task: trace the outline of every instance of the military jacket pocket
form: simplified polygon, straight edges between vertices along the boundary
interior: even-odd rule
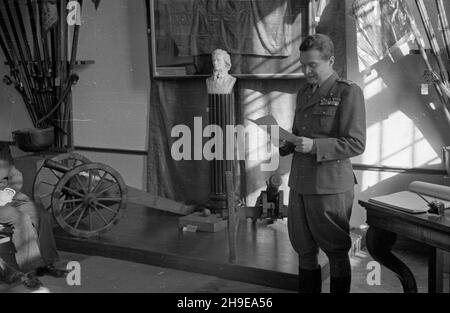
[[[320,128],[315,130],[327,133],[331,131],[334,123],[338,108],[339,107],[333,106],[318,106],[313,109],[312,115],[313,113],[315,127],[316,127]]]

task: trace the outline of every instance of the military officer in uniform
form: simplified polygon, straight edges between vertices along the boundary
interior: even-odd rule
[[[335,293],[346,293],[350,291],[351,279],[351,267],[348,253],[351,247],[351,240],[349,232],[349,223],[354,197],[354,186],[356,182],[350,158],[364,153],[366,136],[365,105],[362,90],[356,84],[340,78],[333,69],[334,61],[334,47],[330,38],[322,34],[316,34],[305,39],[300,47],[300,60],[307,84],[298,92],[293,132],[297,137],[294,143],[283,142],[279,150],[282,156],[294,153],[289,180],[290,191],[289,200],[288,229],[291,243],[299,255],[299,276],[300,292],[321,293],[321,271],[318,261],[318,252],[320,247],[327,255],[330,263],[330,292]]]

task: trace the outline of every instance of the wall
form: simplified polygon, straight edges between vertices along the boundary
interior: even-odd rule
[[[95,60],[95,64],[86,66],[79,70],[80,82],[75,86],[73,94],[74,118],[74,138],[76,146],[147,151],[147,129],[150,81],[149,76],[147,33],[145,1],[110,0],[102,2],[97,12],[90,1],[86,2],[82,16],[83,20],[80,36],[78,58],[84,60]],[[91,153],[81,152],[91,159],[109,164],[121,173],[129,185],[138,188],[144,188],[146,179],[145,172],[145,157],[104,153]]]
[[[402,57],[394,57],[395,63],[387,57],[374,66],[372,71],[364,77],[358,67],[355,40],[349,40],[347,58],[348,78],[363,86],[366,100],[367,120],[367,149],[364,155],[353,161],[357,163],[409,168],[416,167],[436,169],[443,169],[441,146],[450,144],[450,125],[439,107],[439,101],[436,94],[430,86],[430,95],[421,95],[420,88],[424,81],[422,75],[425,69],[424,63],[420,55],[406,55]],[[354,227],[365,222],[365,210],[357,204],[357,199],[366,200],[373,196],[391,193],[407,189],[409,182],[416,180],[420,180],[438,184],[450,184],[450,181],[442,176],[401,174],[382,172],[356,171],[360,183],[357,187],[355,204],[351,222]],[[414,15],[418,24],[421,24],[414,1],[406,0]],[[355,34],[355,27],[349,17],[347,28],[347,34]],[[437,16],[433,5],[428,7],[430,16]],[[450,5],[446,2],[446,9],[449,13]],[[347,0],[347,10],[352,2]],[[435,103],[434,109],[429,103]],[[437,19],[432,19],[435,24]]]

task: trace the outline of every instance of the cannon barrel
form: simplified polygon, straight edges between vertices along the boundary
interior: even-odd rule
[[[50,159],[48,159],[44,161],[44,165],[43,166],[49,169],[54,170],[61,173],[65,173],[64,174],[70,171],[71,169],[71,168],[61,163],[54,161]]]
[[[266,192],[267,192],[268,202],[276,202],[276,197],[277,197],[279,193],[279,189],[282,183],[282,179],[280,175],[278,173],[274,173],[269,179],[267,183],[267,187]]]

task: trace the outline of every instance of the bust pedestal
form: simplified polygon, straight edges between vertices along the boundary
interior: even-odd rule
[[[225,171],[234,171],[235,161],[226,159],[226,144],[228,141],[226,130],[227,125],[235,126],[235,100],[233,92],[228,94],[208,94],[209,125],[218,125],[223,131],[223,160],[219,160],[215,159],[210,162],[210,186],[211,186],[209,199],[205,206],[215,213],[222,213],[227,209],[226,202],[226,190]]]

